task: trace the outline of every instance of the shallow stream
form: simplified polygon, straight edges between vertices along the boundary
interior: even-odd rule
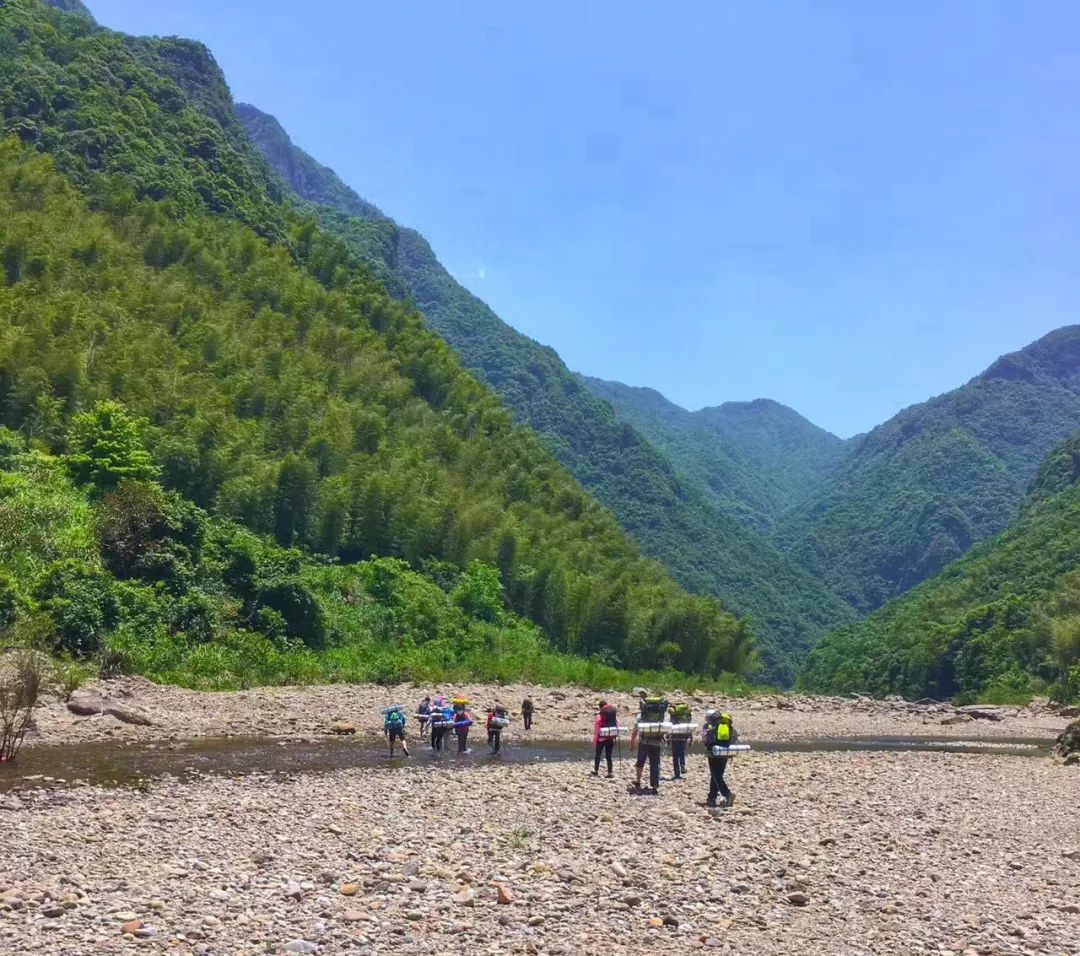
[[[591,743],[566,741],[532,741],[518,745],[508,736],[499,755],[491,755],[482,735],[471,752],[461,755],[452,750],[437,754],[414,738],[409,759],[400,755],[390,758],[383,742],[373,738],[323,738],[304,740],[257,737],[196,738],[180,741],[126,743],[114,741],[38,746],[24,749],[15,764],[0,769],[0,792],[41,785],[88,784],[103,786],[135,786],[167,775],[189,779],[208,774],[242,775],[250,773],[304,774],[355,768],[401,768],[414,764],[434,769],[469,769],[492,763],[508,764],[559,761],[591,760]],[[933,752],[1045,757],[1053,744],[1053,739],[1018,737],[851,737],[820,737],[778,742],[752,742],[756,754],[868,751]],[[621,760],[632,760],[631,750],[623,740]],[[701,754],[697,745],[690,752]]]

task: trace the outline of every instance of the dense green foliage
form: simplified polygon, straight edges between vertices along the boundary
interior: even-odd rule
[[[162,681],[213,689],[286,682],[525,679],[628,687],[640,679],[671,686],[685,675],[624,673],[601,663],[553,652],[539,629],[502,608],[499,570],[476,562],[465,571],[444,568],[443,589],[396,558],[378,558],[342,568],[269,543],[229,521],[215,518],[154,482],[126,481],[102,495],[91,484],[80,488],[72,478],[71,461],[37,452],[13,452],[0,467],[0,642],[35,643],[65,657],[94,665],[105,673],[138,672]],[[16,448],[25,443],[9,432],[0,432]]]
[[[734,402],[690,412],[674,404],[653,389],[629,386],[614,382],[582,377],[588,389],[610,403],[620,419],[629,423],[664,453],[684,479],[702,492],[720,511],[759,531],[769,533],[780,515],[799,504],[820,487],[843,458],[845,443],[781,404],[766,400],[742,403]]]
[[[806,687],[822,691],[898,692],[911,696],[1012,699],[1049,687],[1062,699],[1080,696],[1080,487],[1079,483],[1080,433],[1055,451],[1046,463],[1023,511],[1004,533],[977,546],[945,570],[860,623],[826,637],[811,653],[801,680]],[[1071,480],[1063,482],[1063,463],[1072,463]]]
[[[658,567],[639,558],[615,524],[458,364],[416,316],[350,264],[343,250],[305,221],[292,223],[289,244],[306,268],[238,223],[202,215],[176,220],[160,205],[99,196],[100,212],[92,213],[48,164],[9,144],[0,151],[0,245],[11,263],[0,290],[0,418],[53,452],[67,452],[72,474],[101,492],[154,474],[184,498],[279,542],[354,563],[373,554],[400,558],[417,567],[436,559],[464,568],[477,559],[499,568],[508,608],[539,623],[559,649],[639,666],[670,665],[708,673],[744,668],[751,644],[748,631],[709,600],[682,594]],[[99,405],[83,416],[77,411],[114,398],[148,421],[146,441],[156,464],[140,458],[128,423],[115,421],[115,406]]]
[[[607,403],[595,398],[552,350],[515,331],[448,274],[422,236],[393,222],[354,193],[334,173],[294,146],[276,120],[251,106],[241,106],[240,115],[263,154],[303,200],[333,206],[318,209],[319,221],[363,256],[376,275],[398,294],[413,297],[428,323],[458,352],[464,363],[499,394],[518,420],[536,430],[562,463],[603,503],[651,556],[663,562],[683,585],[699,593],[717,595],[733,610],[752,617],[769,678],[789,682],[802,654],[817,635],[851,618],[849,609],[776,549],[709,502],[703,494],[676,475],[668,461],[631,425],[618,420]],[[754,478],[748,477],[743,487],[749,494]]]
[[[53,156],[59,167],[79,185],[90,186],[102,174],[114,174],[136,197],[166,200],[182,212],[205,210],[233,215],[265,235],[283,237],[284,223],[280,183],[251,143],[233,113],[228,90],[214,60],[200,43],[176,38],[135,38],[103,29],[84,17],[59,13],[34,0],[8,0],[0,9],[0,111],[4,131]]]
[[[1042,458],[1080,425],[1080,325],[1055,331],[1019,352],[1000,359],[990,369],[961,388],[904,411],[859,440],[823,489],[811,502],[786,516],[776,537],[801,563],[859,610],[870,611],[940,570],[977,542],[1003,529],[1015,514]]]

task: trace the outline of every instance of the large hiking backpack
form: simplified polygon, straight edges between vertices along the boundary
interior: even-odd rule
[[[600,722],[600,727],[612,727],[617,726],[617,710],[615,706],[609,704],[601,708],[599,712]]]
[[[705,728],[704,735],[704,742],[706,746],[727,746],[734,742],[734,732],[731,723],[723,721],[722,715],[718,714],[711,718]]]
[[[384,721],[384,728],[387,730],[404,728],[406,722],[406,718],[403,710],[399,709],[394,709],[386,713]]]
[[[674,705],[671,709],[671,722],[674,724],[684,724],[691,722],[692,712],[690,706],[684,703]]]
[[[665,722],[668,707],[668,703],[663,697],[648,697],[641,702],[638,730],[641,737],[654,740],[662,737],[670,725]]]
[[[644,723],[659,723],[664,721],[668,708],[668,702],[662,697],[648,697],[641,702],[640,709],[640,720]]]

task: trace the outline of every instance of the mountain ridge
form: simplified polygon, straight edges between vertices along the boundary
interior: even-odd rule
[[[762,538],[710,505],[637,430],[618,420],[608,403],[596,398],[562,362],[556,352],[512,328],[449,274],[420,233],[399,225],[353,191],[355,199],[343,207],[360,210],[360,218],[340,209],[319,207],[316,213],[321,224],[348,242],[397,293],[414,301],[430,326],[454,348],[468,367],[500,395],[519,421],[538,431],[558,458],[617,518],[650,556],[663,562],[683,585],[696,592],[715,595],[740,614],[753,614],[766,654],[778,664],[768,676],[788,681],[796,659],[820,632],[851,617],[848,608]],[[281,176],[297,175],[289,184],[301,200],[311,202],[348,188],[334,172],[332,182],[314,182],[312,176],[328,168],[304,159],[279,122],[252,106],[241,111],[254,142]]]

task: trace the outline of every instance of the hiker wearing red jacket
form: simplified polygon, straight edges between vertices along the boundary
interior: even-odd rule
[[[612,753],[617,737],[617,712],[615,706],[609,704],[604,700],[600,700],[598,710],[594,723],[594,731],[593,740],[595,751],[593,776],[598,776],[601,757],[603,755],[606,760],[608,778],[613,778]]]

